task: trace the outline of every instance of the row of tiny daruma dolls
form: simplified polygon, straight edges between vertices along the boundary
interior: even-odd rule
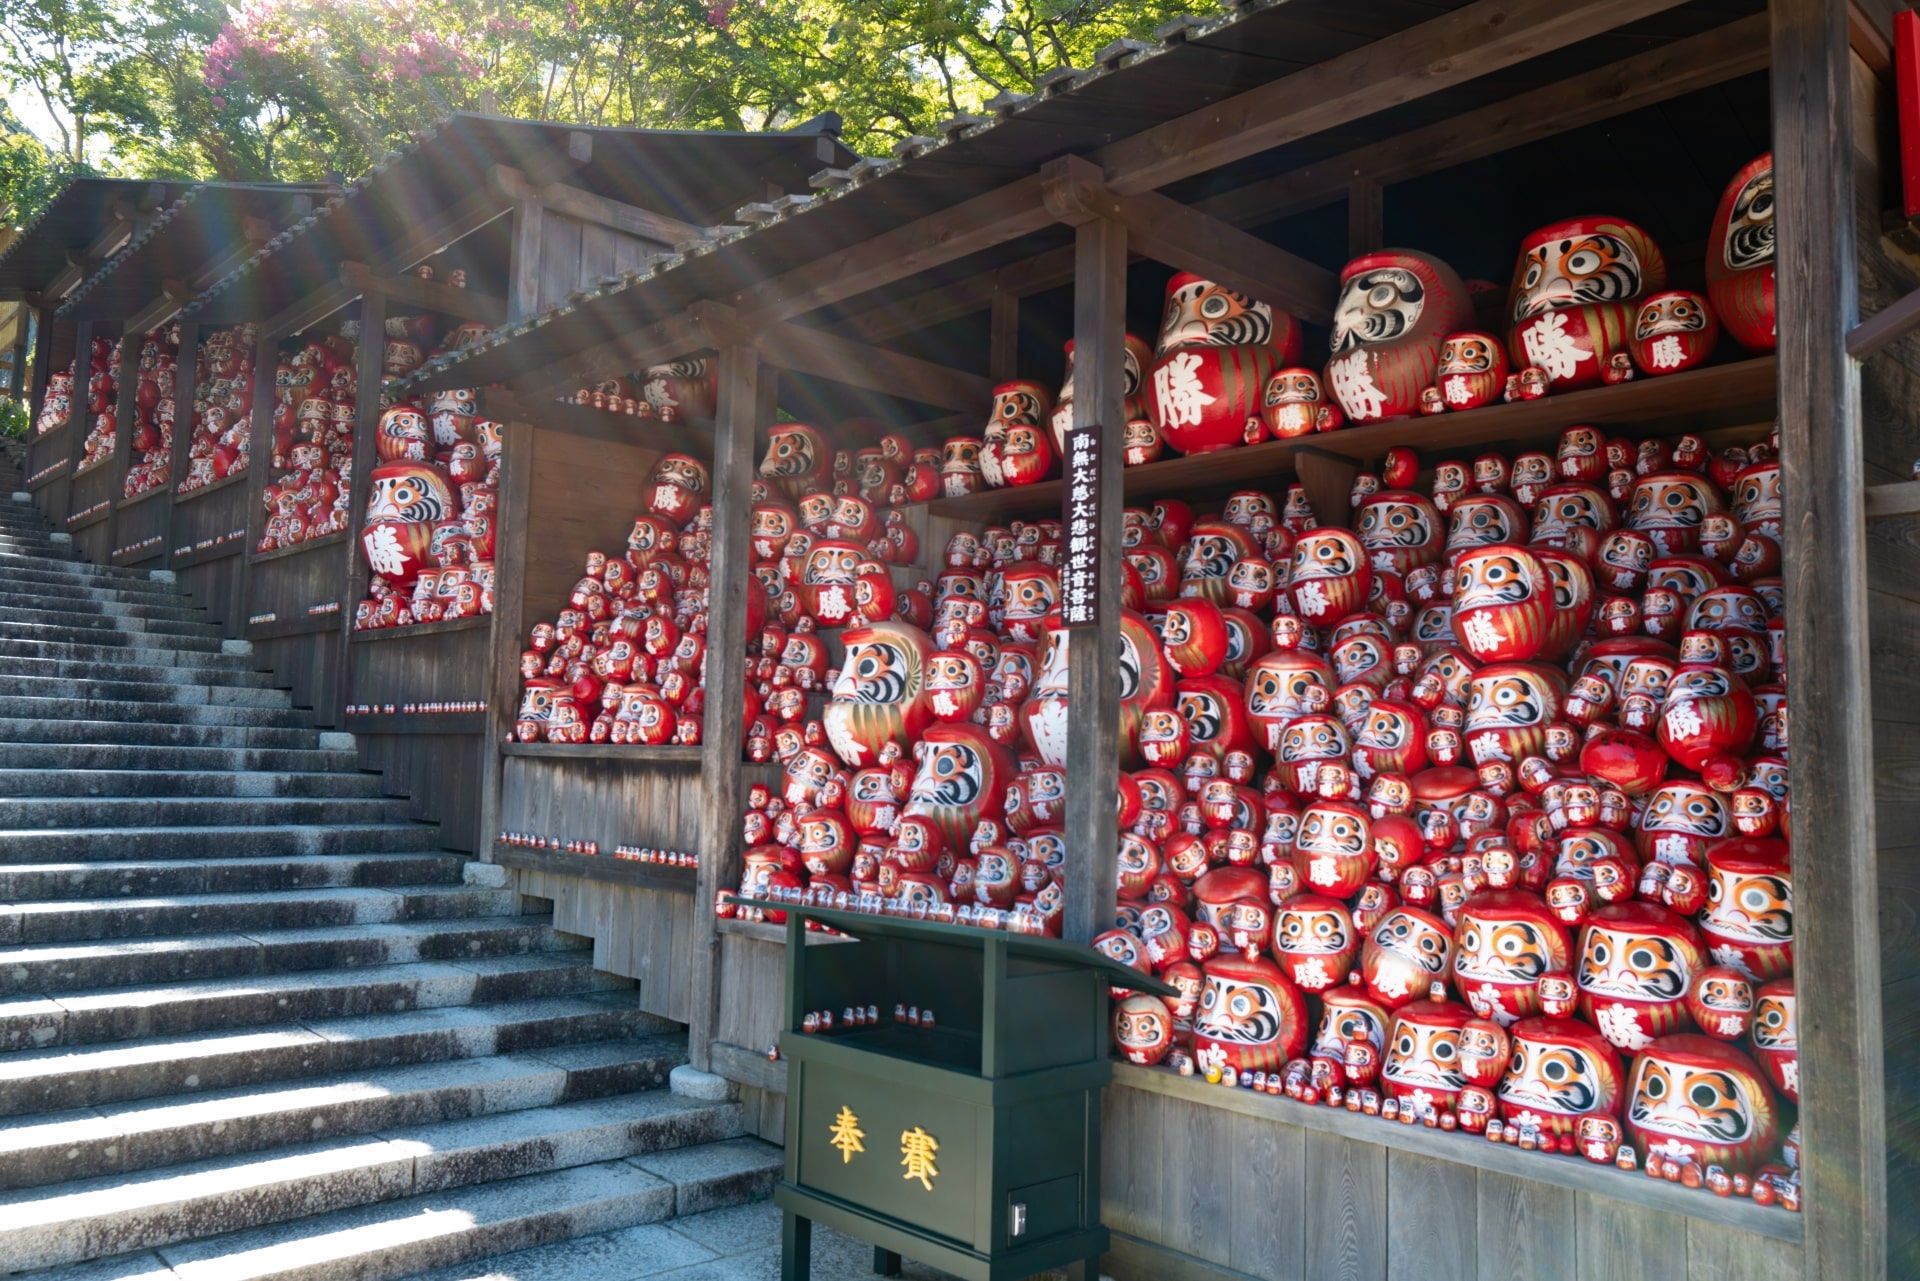
[[[1124,454],[1128,466],[1151,462],[1168,452],[1195,454],[1422,414],[1438,414],[1687,371],[1711,359],[1723,329],[1748,352],[1769,352],[1775,345],[1771,154],[1743,166],[1726,188],[1712,221],[1705,265],[1706,292],[1668,288],[1665,258],[1644,228],[1617,217],[1577,217],[1542,227],[1523,239],[1506,301],[1504,334],[1475,327],[1476,303],[1497,291],[1489,281],[1467,282],[1433,254],[1389,249],[1355,258],[1341,273],[1328,361],[1319,369],[1301,367],[1302,327],[1296,319],[1195,275],[1173,277],[1155,349],[1131,334],[1126,338]],[[960,434],[917,456],[917,473],[905,480],[910,502],[1035,483],[1054,474],[1072,421],[1073,354],[1069,343],[1067,376],[1056,398],[1041,383],[1020,379],[996,387],[994,410],[982,435]]]

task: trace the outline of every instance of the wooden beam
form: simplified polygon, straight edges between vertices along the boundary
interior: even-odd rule
[[[1256,226],[1343,199],[1356,179],[1365,177],[1385,186],[1435,172],[1658,103],[1765,68],[1769,60],[1769,23],[1763,13],[1363,148],[1197,201],[1192,207],[1238,228]],[[856,337],[879,341],[984,309],[1001,288],[1026,297],[1072,283],[1074,253],[1070,246],[948,286],[927,290],[861,313],[847,322]]]
[[[1338,281],[1330,271],[1153,191],[1122,197],[1105,186],[1095,165],[1076,157],[1066,157],[1050,163],[1042,173],[1048,207],[1063,218],[1109,218],[1123,225],[1130,248],[1148,257],[1197,274],[1315,324],[1331,326]]]
[[[1416,100],[1675,7],[1681,0],[1479,0],[1472,4],[1102,148],[1091,155],[1117,193],[1132,194],[1153,189]]]
[[[116,387],[115,440],[110,498],[115,503],[110,520],[107,546],[110,552],[120,546],[119,514],[118,503],[124,494],[124,481],[131,459],[136,394],[139,381],[139,364],[141,333],[128,326],[123,329],[119,344],[119,375]]]
[[[524,530],[496,539],[493,641],[489,648],[492,668],[487,675],[486,727],[483,736],[479,847],[488,861],[494,861],[500,822],[504,761],[502,742],[512,734],[521,692],[519,661],[522,637],[527,634],[526,601],[526,554],[528,540]],[[502,441],[499,513],[521,521],[529,517],[536,435],[530,422],[490,412],[488,416],[501,424]]]
[[[709,345],[705,333],[689,315],[681,314],[625,334],[619,334],[578,353],[512,379],[513,390],[533,402],[550,399],[613,377],[622,377],[667,360],[699,351]],[[459,385],[437,379],[427,382],[429,388],[441,385]]]
[[[176,315],[195,295],[196,291],[183,282],[171,279],[163,281],[161,294],[153,302],[127,319],[126,326],[129,332],[141,335],[151,332]]]
[[[740,885],[743,787],[741,759],[745,728],[745,664],[723,661],[711,665],[707,674],[706,720],[703,735],[700,854],[694,901],[694,937],[691,949],[689,1053],[694,1067],[709,1071],[719,1012],[719,938],[713,910],[719,891]],[[720,349],[715,452],[712,466],[714,525],[711,555],[708,645],[719,655],[745,654],[747,644],[747,581],[752,575],[747,537],[762,378],[767,376],[751,346],[729,344]]]
[[[1863,361],[1892,343],[1906,336],[1920,326],[1920,289],[1905,295],[1867,319],[1852,327],[1846,334],[1846,351],[1856,360]]]
[[[755,327],[754,342],[764,360],[774,366],[877,391],[941,408],[976,411],[984,419],[992,400],[992,383],[989,379],[788,322],[771,322]]]
[[[336,657],[334,724],[345,725],[345,706],[351,695],[353,617],[359,600],[365,598],[370,572],[362,554],[360,535],[370,494],[371,473],[377,464],[377,431],[380,409],[387,309],[385,293],[372,288],[362,294],[359,305],[359,341],[356,356],[356,395],[352,458],[354,463],[342,571],[340,633]],[[525,531],[516,531],[511,538],[524,538]],[[492,835],[482,830],[481,839],[490,840]]]
[[[536,185],[516,168],[496,164],[489,171],[490,180],[506,195],[517,200],[533,200],[552,212],[582,221],[604,226],[668,247],[706,234],[702,227],[560,182]]]
[[[436,281],[429,281],[408,273],[376,276],[363,262],[343,261],[339,269],[341,281],[359,292],[378,286],[391,301],[490,325],[503,324],[507,317],[506,299]]]
[[[992,294],[990,306],[989,361],[989,378],[996,384],[1013,379],[1018,375],[1020,306],[1018,295],[1004,290]]]
[[[521,199],[515,205],[508,268],[507,316],[509,320],[522,320],[540,311],[540,264],[544,223],[544,208],[537,200]]]
[[[1383,227],[1384,215],[1383,189],[1378,181],[1370,177],[1360,177],[1349,183],[1346,196],[1348,237],[1347,251],[1350,259],[1378,251],[1385,244]]]
[[[256,336],[253,364],[253,395],[249,419],[250,460],[247,485],[248,499],[245,521],[247,531],[243,545],[246,555],[237,571],[245,578],[251,578],[251,557],[260,540],[267,519],[264,502],[265,491],[275,473],[273,417],[276,405],[276,377],[279,360],[279,341],[261,334]],[[249,599],[244,582],[239,596],[243,600]],[[316,708],[322,716],[332,709]],[[353,612],[342,602],[344,613]]]
[[[166,536],[163,544],[167,554],[166,565],[174,564],[172,536],[176,526],[175,514],[179,498],[178,485],[187,473],[193,424],[193,405],[196,394],[201,325],[197,318],[189,317],[180,323],[180,343],[177,351],[173,392],[175,414],[168,477],[167,515],[163,532]]]
[[[1850,0],[1847,6],[1849,42],[1852,52],[1857,53],[1875,76],[1891,87],[1895,78],[1892,43],[1888,35],[1883,31],[1878,22],[1857,0]]]
[[[1868,486],[1865,492],[1865,515],[1868,520],[1920,515],[1920,480]]]
[[[70,478],[77,474],[84,454],[85,441],[91,430],[92,418],[87,408],[91,345],[96,322],[83,317],[76,322],[73,365],[74,382],[68,431],[69,451],[67,474]]]
[[[1096,524],[1098,592],[1094,626],[1068,629],[1068,756],[1076,780],[1067,793],[1065,821],[1067,852],[1064,937],[1084,943],[1114,925],[1117,875],[1118,821],[1117,782],[1120,752],[1119,679],[1117,657],[1122,650],[1121,623],[1124,388],[1127,228],[1118,221],[1097,217],[1076,228],[1074,429],[1099,427],[1099,499]]]
[[[1237,226],[1255,226],[1342,199],[1353,181],[1365,177],[1386,186],[1452,167],[1649,106],[1765,68],[1769,60],[1767,15],[1760,14],[1394,137],[1211,197],[1195,206]]]
[[[1780,461],[1787,476],[1783,575],[1787,600],[1788,696],[1794,712],[1795,941],[1799,1028],[1803,1275],[1809,1281],[1877,1281],[1887,1275],[1887,1153],[1874,795],[1873,717],[1859,370],[1844,341],[1858,320],[1853,112],[1847,6],[1823,0],[1770,0],[1773,29],[1772,100],[1777,246]]]
[[[1350,528],[1352,524],[1351,490],[1360,465],[1357,460],[1296,443],[1291,452],[1291,462],[1318,524],[1324,527]]]
[[[44,288],[43,293],[50,298],[61,299],[70,293],[98,267],[100,260],[87,255],[78,255],[70,252],[66,256],[66,265],[49,280]]]
[[[670,423],[558,401],[534,401],[499,387],[478,388],[481,413],[488,419],[502,422],[520,420],[532,424],[535,429],[624,444],[709,456],[713,448],[712,426],[692,423]]]
[[[1036,174],[807,264],[742,291],[728,299],[744,319],[786,319],[857,295],[1047,227],[1054,219],[1041,201],[1041,178]]]

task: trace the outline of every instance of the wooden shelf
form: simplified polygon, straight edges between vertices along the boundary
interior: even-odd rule
[[[203,498],[211,494],[247,482],[248,471],[241,471],[185,493],[176,493],[176,506]]]
[[[1123,469],[1124,494],[1128,500],[1226,490],[1292,474],[1294,450],[1303,448],[1371,463],[1390,448],[1409,447],[1431,457],[1500,443],[1551,444],[1567,426],[1584,423],[1657,435],[1675,420],[1712,411],[1763,409],[1770,415],[1777,375],[1777,360],[1768,356],[1671,375],[1457,413],[1401,419],[1290,440],[1235,447],[1206,454],[1179,456]],[[1059,517],[1064,482],[1056,479],[1030,486],[989,489],[963,498],[935,500],[927,506],[934,515],[984,523],[1002,523],[1013,518]]]
[[[602,743],[572,744],[558,744],[542,742],[524,743],[502,743],[501,752],[503,756],[554,759],[595,759],[621,761],[641,765],[700,765],[704,750],[699,746],[675,745],[652,746]]]
[[[758,1051],[723,1041],[713,1041],[710,1046],[711,1067],[717,1074],[740,1084],[784,1095],[787,1091],[788,1060],[769,1060],[763,1050]]]
[[[1874,485],[1866,487],[1865,515],[1869,520],[1920,514],[1920,480]]]
[[[336,546],[346,541],[349,536],[344,530],[307,540],[287,547],[278,548],[265,552],[249,553],[249,562],[253,564],[294,556],[331,546]]]
[[[343,717],[343,728],[350,733],[384,735],[481,735],[487,732],[487,712],[423,713],[395,713],[390,715],[383,713],[355,713]]]
[[[115,509],[122,511],[137,505],[151,500],[158,496],[165,494],[168,490],[168,484],[158,484],[136,495],[115,500]]]
[[[715,921],[716,933],[752,939],[785,947],[787,939],[787,927],[784,923],[776,925],[765,922],[752,922],[731,918],[722,918]],[[807,931],[806,940],[808,946],[840,943],[848,940],[841,936],[825,934],[819,931]]]
[[[304,615],[272,622],[247,625],[246,638],[251,641],[282,639],[339,630],[341,625],[340,614],[336,612],[322,615]]]
[[[71,534],[90,528],[107,520],[112,516],[112,509],[109,505],[99,508],[77,522],[64,523],[64,532]]]
[[[1695,1189],[1591,1163],[1578,1156],[1546,1155],[1488,1141],[1483,1136],[1392,1122],[1323,1105],[1311,1105],[1245,1088],[1210,1085],[1200,1076],[1183,1076],[1166,1067],[1147,1067],[1115,1062],[1114,1084],[1254,1117],[1333,1134],[1357,1141],[1559,1186],[1795,1243],[1802,1239],[1802,1214],[1736,1197],[1721,1198],[1704,1189]]]
[[[493,615],[481,615],[457,620],[395,627],[357,630],[351,633],[353,643],[368,643],[434,636],[487,628],[491,625]]]
[[[606,855],[588,856],[548,850],[539,850],[494,842],[490,859],[500,865],[690,896],[695,892],[697,869],[665,867]]]
[[[168,555],[169,567],[176,570],[184,569],[241,554],[245,549],[245,539],[241,538],[202,549],[195,549],[182,553],[176,551]]]

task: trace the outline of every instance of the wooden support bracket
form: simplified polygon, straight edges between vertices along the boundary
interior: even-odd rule
[[[1920,515],[1920,480],[1868,486],[1865,491],[1865,515],[1868,520]]]
[[[1190,271],[1318,325],[1331,325],[1338,284],[1332,272],[1154,191],[1122,196],[1108,188],[1096,164],[1071,155],[1049,163],[1042,171],[1043,200],[1050,214],[1076,226],[1097,218],[1109,218],[1125,226],[1130,249],[1180,269]]]
[[[1846,337],[1847,353],[1855,359],[1862,361],[1920,327],[1920,289],[1905,295],[1848,331]]]
[[[490,180],[504,194],[516,200],[532,200],[554,213],[617,230],[665,246],[673,245],[703,235],[704,229],[693,224],[560,182],[535,185],[520,170],[504,165],[494,165],[490,171]]]
[[[489,325],[499,325],[506,320],[507,304],[505,299],[441,282],[425,280],[411,274],[377,275],[364,263],[349,260],[340,263],[339,276],[344,284],[361,293],[373,288],[384,291],[391,302],[413,306]]]

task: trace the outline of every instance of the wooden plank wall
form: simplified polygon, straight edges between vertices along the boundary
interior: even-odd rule
[[[220,625],[229,637],[245,634],[245,595],[244,534],[240,538],[220,544],[216,550],[233,552],[229,555],[198,554],[205,558],[177,571],[179,584],[194,595],[196,602],[208,611],[209,620]],[[221,538],[233,531],[247,529],[247,486],[244,475],[176,499],[168,550],[170,564],[174,548],[191,547],[204,540]]]
[[[719,989],[721,995],[715,1040],[760,1055],[776,1041],[785,1021],[786,944],[745,935],[723,933],[720,938]],[[777,1144],[785,1141],[785,1093],[743,1084],[739,1087],[749,1130]]]
[[[1920,520],[1896,517],[1867,524],[1876,812],[1890,1210],[1920,1176]],[[1889,90],[1856,55],[1853,61],[1861,315],[1866,318],[1920,286],[1920,260],[1904,254],[1879,234],[1881,211],[1898,206],[1897,194],[1887,185],[1898,176],[1881,170],[1876,157],[1897,155]],[[1920,453],[1920,336],[1909,336],[1869,360],[1862,367],[1862,415],[1869,484],[1909,480]],[[1896,1210],[1889,1215],[1888,1276],[1920,1277],[1920,1217]]]
[[[381,733],[355,726],[362,766],[383,772],[383,787],[388,795],[408,797],[411,818],[440,824],[440,843],[448,848],[470,852],[479,848],[478,822],[482,741],[479,733]],[[347,699],[351,702],[402,705],[410,702],[478,700],[486,697],[490,627],[478,626],[449,631],[432,629],[412,634],[362,633],[350,647]]]
[[[50,466],[67,458],[70,445],[69,432],[75,429],[71,421],[67,426],[40,436],[30,435],[27,439],[25,456],[21,469],[23,485],[34,495],[34,501],[56,532],[64,529],[64,520],[69,511],[70,477],[68,468],[61,467],[37,483],[26,485],[27,480]],[[32,406],[37,420],[39,406]]]
[[[1104,1092],[1101,1212],[1116,1241],[1101,1270],[1118,1281],[1506,1281],[1787,1281],[1800,1276],[1800,1250],[1793,1244],[1555,1186],[1118,1085]]]
[[[646,484],[662,451],[637,444],[623,444],[538,429],[533,434],[533,470],[528,514],[504,513],[500,537],[524,540],[526,552],[525,613],[521,620],[505,620],[518,649],[528,629],[539,620],[551,621],[566,604],[571,588],[581,578],[588,551],[601,550],[611,557],[624,554],[634,520],[645,513]],[[646,422],[635,419],[635,437],[644,433]]]
[[[543,310],[565,301],[570,293],[599,284],[606,277],[623,274],[642,266],[647,255],[672,248],[596,224],[584,222],[549,209],[542,212],[537,290],[538,308]]]
[[[555,929],[594,939],[594,968],[638,980],[640,1009],[682,1023],[688,1021],[690,1000],[684,939],[692,929],[693,897],[528,870],[518,870],[520,894],[553,900]]]
[[[619,843],[686,851],[698,849],[700,814],[700,777],[697,764],[645,765],[633,762],[601,759],[509,757],[504,760],[500,827],[509,830],[599,842],[602,856],[610,856]]]
[[[114,521],[113,550],[135,546],[156,535],[160,539],[136,552],[114,557],[114,564],[125,567],[164,568],[170,550],[164,546],[169,526],[166,487],[162,486],[130,500],[119,499]]]
[[[75,554],[96,564],[108,564],[111,549],[111,502],[119,496],[112,458],[111,453],[99,462],[73,475],[70,485],[70,514],[94,511],[77,522],[66,523],[65,528],[73,535]],[[108,507],[95,510],[104,501]]]

